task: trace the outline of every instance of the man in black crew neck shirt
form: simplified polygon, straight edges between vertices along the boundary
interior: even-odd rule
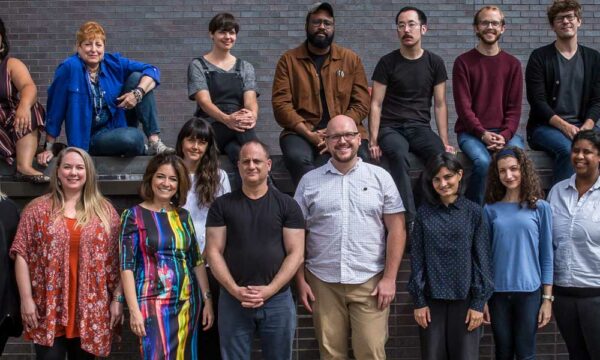
[[[244,144],[240,151],[238,166],[242,181],[242,189],[218,197],[210,207],[206,223],[206,251],[211,270],[221,286],[219,301],[219,332],[221,343],[221,352],[224,359],[249,359],[254,333],[258,332],[261,339],[263,359],[280,360],[291,359],[293,338],[296,325],[296,313],[289,286],[289,282],[303,261],[304,251],[304,219],[299,205],[290,197],[267,184],[267,176],[272,164],[266,145],[254,139]]]
[[[427,18],[423,11],[409,5],[401,9],[396,16],[396,25],[401,48],[382,57],[376,67],[372,76],[373,86],[369,119],[369,147],[371,158],[377,161],[384,153],[389,159],[390,172],[399,191],[406,209],[407,223],[413,222],[416,213],[409,173],[408,151],[417,155],[425,164],[430,157],[445,151],[455,151],[448,141],[448,122],[445,84],[448,77],[442,57],[423,49],[421,45],[422,37],[427,31]],[[431,115],[432,99],[438,134],[434,133],[430,125]]]

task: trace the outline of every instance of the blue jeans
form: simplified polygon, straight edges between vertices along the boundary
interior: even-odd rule
[[[284,360],[292,358],[292,346],[296,325],[296,308],[289,289],[270,298],[262,307],[255,309],[250,309],[242,307],[239,301],[221,287],[218,308],[218,317],[219,335],[221,343],[221,353],[223,360],[249,360],[251,356],[252,344],[255,331],[259,334],[262,350],[262,358],[268,360]]]
[[[495,292],[488,302],[490,313],[492,329],[495,343],[496,357],[497,360],[513,360],[516,354],[517,360],[526,360],[535,359],[536,338],[538,313],[541,305],[541,288],[532,292]]]
[[[481,205],[483,203],[489,165],[491,164],[491,155],[485,144],[478,138],[468,133],[464,132],[457,135],[458,143],[460,148],[472,162],[472,169],[466,193],[467,198]],[[524,149],[525,145],[522,137],[518,135],[514,135],[505,146],[515,146]]]
[[[543,125],[536,128],[528,134],[528,143],[532,149],[545,151],[550,156],[554,159],[554,164],[552,184],[553,185],[562,180],[569,178],[574,172],[570,159],[571,149],[571,140],[566,135],[556,128],[552,126]]]
[[[562,180],[569,178],[574,172],[570,158],[572,141],[563,133],[558,129],[552,126],[546,125],[541,125],[528,134],[528,142],[531,148],[535,150],[542,150],[549,154],[554,160],[554,164],[552,185]],[[600,127],[595,126],[594,130],[600,133]],[[579,127],[583,124],[574,124]]]
[[[103,129],[93,134],[90,140],[89,153],[95,156],[122,156],[131,157],[145,154],[145,148],[144,144],[145,140],[144,133],[148,136],[159,133],[157,109],[154,93],[150,91],[143,97],[141,102],[132,109],[126,110],[125,114],[127,121],[129,127],[125,128],[107,129]],[[122,90],[123,94],[135,89],[138,85],[143,74],[139,72],[133,72],[127,79]],[[138,123],[142,123],[144,134],[137,127]]]

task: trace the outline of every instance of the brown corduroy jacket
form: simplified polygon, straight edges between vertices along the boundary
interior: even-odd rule
[[[284,53],[278,62],[273,82],[272,97],[272,103],[275,119],[283,129],[282,136],[294,132],[293,129],[301,122],[305,122],[309,129],[314,129],[321,119],[322,111],[320,93],[320,83],[315,65],[309,54],[306,43]],[[356,123],[363,139],[367,139],[365,128],[362,124],[362,120],[368,115],[370,106],[370,98],[366,76],[362,62],[358,56],[351,50],[332,44],[330,55],[325,61],[321,69],[326,100],[331,118],[341,114],[351,117]]]

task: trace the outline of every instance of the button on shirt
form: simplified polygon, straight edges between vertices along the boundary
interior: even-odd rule
[[[488,230],[481,207],[461,196],[450,206],[425,204],[419,208],[411,238],[411,264],[412,270],[408,288],[413,297],[416,309],[427,306],[427,299],[458,300],[470,299],[470,308],[482,312],[485,303],[493,292],[491,249]]]
[[[563,287],[600,287],[600,177],[595,183],[580,199],[575,184],[575,174],[571,177],[556,184],[551,190],[548,197],[553,213],[553,243],[555,251],[554,258],[554,284]]]
[[[322,281],[330,283],[361,284],[382,271],[385,265],[386,242],[383,215],[397,213],[405,211],[398,191],[390,175],[382,168],[365,163],[360,158],[356,164],[346,175],[339,172],[330,162],[309,172],[301,179],[294,197],[301,207],[306,223],[307,234],[305,267],[313,274]]]

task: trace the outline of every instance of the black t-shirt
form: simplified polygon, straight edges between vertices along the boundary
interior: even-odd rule
[[[387,127],[408,122],[429,123],[431,119],[430,110],[432,105],[433,87],[448,79],[446,69],[442,58],[428,51],[424,51],[423,55],[418,59],[414,60],[404,58],[398,49],[380,58],[371,79],[387,86],[386,93],[383,101],[380,126]]]
[[[304,229],[304,219],[299,205],[289,196],[273,188],[269,188],[268,192],[261,198],[254,200],[250,199],[240,190],[223,195],[214,201],[209,210],[205,227],[217,227],[226,226],[226,245],[224,251],[224,259],[233,278],[238,286],[259,285],[268,285],[273,279],[279,270],[286,255],[283,240],[283,228]],[[287,289],[288,284],[279,291]]]
[[[309,51],[309,55],[315,64],[319,77],[320,87],[320,96],[322,108],[322,114],[320,122],[317,125],[317,129],[323,129],[327,127],[328,122],[330,118],[328,107],[326,99],[325,92],[321,75],[321,69],[325,61],[330,55],[329,53],[322,55],[313,54],[313,53]]]

